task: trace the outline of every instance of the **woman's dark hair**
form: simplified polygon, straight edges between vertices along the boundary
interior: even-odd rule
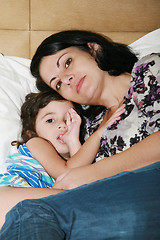
[[[25,101],[22,106],[21,109],[21,116],[20,114],[22,126],[21,136],[21,140],[19,141],[14,141],[10,144],[15,145],[17,145],[17,148],[22,144],[27,142],[30,138],[37,137],[37,134],[35,128],[35,124],[38,112],[41,109],[48,105],[51,101],[68,101],[65,99],[60,95],[54,91],[50,90],[50,91],[38,93],[31,93],[26,96]],[[85,127],[84,119],[81,115],[80,113],[81,107],[79,104],[73,103],[74,108],[81,117],[82,121],[80,131],[80,140],[82,144],[84,141],[84,125]]]
[[[67,31],[63,31],[52,35],[47,38],[41,43],[32,59],[31,64],[31,72],[33,76],[37,79],[37,88],[41,91],[45,91],[51,89],[48,85],[44,83],[40,76],[39,69],[40,64],[43,57],[48,56],[54,54],[59,51],[72,46],[76,47],[93,55],[92,49],[88,45],[88,43],[95,43],[99,45],[99,49],[96,53],[95,59],[100,69],[108,72],[110,75],[117,76],[126,72],[131,73],[134,64],[137,60],[136,56],[127,45],[119,43],[113,42],[112,40],[101,35],[93,32],[80,30],[71,30]]]

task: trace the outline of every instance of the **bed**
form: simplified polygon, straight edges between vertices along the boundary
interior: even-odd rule
[[[124,43],[130,45],[135,52],[140,52],[140,57],[152,52],[160,52],[160,0],[124,0],[120,1],[114,0],[83,0],[79,1],[75,0],[46,0],[44,5],[44,0],[1,0],[0,9],[0,89],[0,132],[1,136],[0,141],[0,172],[5,171],[5,159],[7,155],[16,151],[16,148],[10,146],[11,140],[16,140],[20,133],[21,127],[19,116],[20,107],[24,100],[26,94],[30,92],[36,92],[35,79],[31,76],[29,68],[31,59],[37,47],[42,40],[51,34],[58,31],[68,29],[79,29],[96,31],[105,35],[115,41]]]

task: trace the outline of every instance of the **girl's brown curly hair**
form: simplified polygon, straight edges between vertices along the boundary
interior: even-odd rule
[[[34,137],[38,137],[35,129],[35,124],[37,115],[40,109],[44,108],[46,106],[52,101],[67,101],[67,100],[57,93],[52,91],[46,91],[48,92],[32,93],[28,94],[25,99],[25,101],[22,106],[21,109],[21,115],[20,115],[22,126],[21,136],[21,140],[19,141],[13,141],[11,144],[15,146],[16,144],[18,149],[20,144],[21,145],[25,143],[30,139]],[[82,119],[80,139],[81,143],[83,143],[83,135],[82,137],[84,130],[84,119],[81,115],[81,106],[78,104],[73,103],[74,108],[81,117]]]

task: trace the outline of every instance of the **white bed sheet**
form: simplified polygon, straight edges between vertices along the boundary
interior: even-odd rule
[[[0,172],[4,172],[5,168],[4,162],[7,155],[17,151],[16,147],[11,147],[11,141],[16,140],[20,133],[21,129],[21,124],[19,116],[21,106],[25,99],[26,94],[32,91],[33,92],[37,91],[35,84],[35,79],[31,76],[29,68],[31,60],[17,57],[12,57],[4,56],[0,54]]]

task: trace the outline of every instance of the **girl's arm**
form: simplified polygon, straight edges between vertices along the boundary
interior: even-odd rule
[[[115,175],[121,172],[134,170],[151,164],[160,161],[160,132],[155,132],[141,141],[124,151],[113,156],[106,158],[102,159],[102,160],[90,165],[77,168],[71,170],[59,177],[54,185],[55,189],[69,189],[77,187],[81,185],[86,184],[108,177]]]
[[[67,115],[66,126],[67,124],[67,131],[63,136],[63,140],[67,145],[69,150],[70,156],[71,157],[80,149],[81,145],[79,138],[80,133],[81,119],[81,118],[73,108],[72,108],[68,110]]]
[[[81,166],[84,166],[92,163],[96,155],[100,145],[100,140],[103,132],[105,128],[112,125],[116,120],[120,120],[120,115],[125,112],[125,105],[124,103],[121,107],[116,110],[108,120],[103,125],[99,127],[99,129],[92,134],[81,147],[78,152],[77,152],[67,161],[67,165],[69,168],[73,168]]]
[[[35,159],[43,166],[46,171],[51,177],[56,178],[61,174],[69,168],[66,165],[66,161],[62,159],[62,158],[57,152],[51,143],[44,139],[39,137],[36,137],[31,139],[25,144],[30,151],[34,159]]]
[[[54,148],[47,140],[37,137],[30,139],[26,144],[26,145],[31,152],[32,156],[43,166],[48,173],[48,174],[54,178],[56,178],[62,174],[63,173],[72,168],[78,167],[90,164],[92,163],[98,150],[102,133],[105,127],[110,126],[115,120],[119,120],[120,119],[120,115],[125,111],[124,106],[122,106],[115,112],[109,120],[90,137],[89,138],[79,150],[76,154],[75,154],[67,161],[64,160],[59,156],[57,152]],[[79,135],[77,134],[78,135],[78,139],[79,139]]]

